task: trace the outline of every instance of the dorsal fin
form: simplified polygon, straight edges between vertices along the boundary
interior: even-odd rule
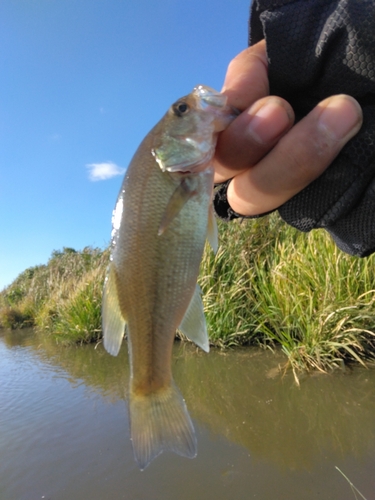
[[[211,203],[209,208],[208,221],[207,239],[215,255],[218,249],[218,229],[213,207]]]
[[[187,337],[206,352],[209,352],[209,341],[201,296],[201,289],[197,283],[195,291],[187,310],[181,323],[178,329]]]

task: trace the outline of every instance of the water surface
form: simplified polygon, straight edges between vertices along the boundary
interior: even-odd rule
[[[0,500],[49,500],[156,499],[213,499],[344,500],[356,499],[349,485],[334,467],[339,467],[368,500],[375,500],[375,371],[358,368],[346,372],[305,377],[298,389],[292,375],[274,376],[278,365],[285,362],[283,355],[251,349],[222,352],[213,350],[207,355],[186,344],[176,344],[173,361],[173,372],[192,416],[198,437],[198,457],[192,460],[164,452],[143,472],[139,471],[133,459],[129,434],[126,394],[129,371],[125,344],[117,358],[110,357],[101,346],[62,348],[28,331],[0,333]]]

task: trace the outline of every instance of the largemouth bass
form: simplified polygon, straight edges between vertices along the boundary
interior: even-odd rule
[[[214,170],[211,162],[214,152],[218,133],[227,127],[236,115],[235,111],[227,105],[225,96],[205,86],[197,86],[191,93],[174,103],[159,123],[153,128],[140,145],[127,169],[113,215],[111,260],[104,288],[102,311],[104,346],[111,355],[118,355],[126,327],[131,370],[129,394],[129,407],[132,445],[136,462],[143,470],[162,450],[171,450],[183,456],[193,458],[196,454],[196,440],[193,426],[183,399],[173,381],[171,370],[172,345],[178,328],[205,351],[210,350],[199,287],[196,283],[205,242],[207,236],[213,249],[217,249],[217,229],[211,206]]]

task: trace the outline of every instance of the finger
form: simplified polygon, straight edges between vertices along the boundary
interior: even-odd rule
[[[258,164],[235,177],[229,185],[227,195],[229,203],[235,212],[245,215],[255,215],[275,209],[300,191],[320,175],[331,163],[349,139],[353,137],[360,129],[362,122],[362,111],[356,100],[349,96],[343,95],[336,95],[323,101],[311,111],[308,115],[292,128]]]
[[[269,96],[255,102],[250,108],[239,115],[219,137],[214,158],[215,174],[215,182],[222,182],[236,175],[254,165],[263,157],[292,126],[294,122],[294,113],[290,105],[284,100],[275,96]]]
[[[221,92],[227,95],[229,104],[242,111],[246,109],[257,100],[269,94],[268,71],[268,64],[266,52],[266,45],[264,39],[262,41],[246,49],[236,56],[230,63],[228,67],[223,87]]]

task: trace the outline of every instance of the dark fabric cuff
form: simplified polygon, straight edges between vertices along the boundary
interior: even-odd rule
[[[262,214],[250,216],[245,216],[240,214],[236,212],[231,208],[227,199],[227,192],[228,186],[231,180],[230,178],[226,182],[216,185],[214,193],[213,204],[216,214],[219,218],[227,222],[238,218],[245,219],[254,219],[262,217],[271,213],[272,212],[267,212]]]

